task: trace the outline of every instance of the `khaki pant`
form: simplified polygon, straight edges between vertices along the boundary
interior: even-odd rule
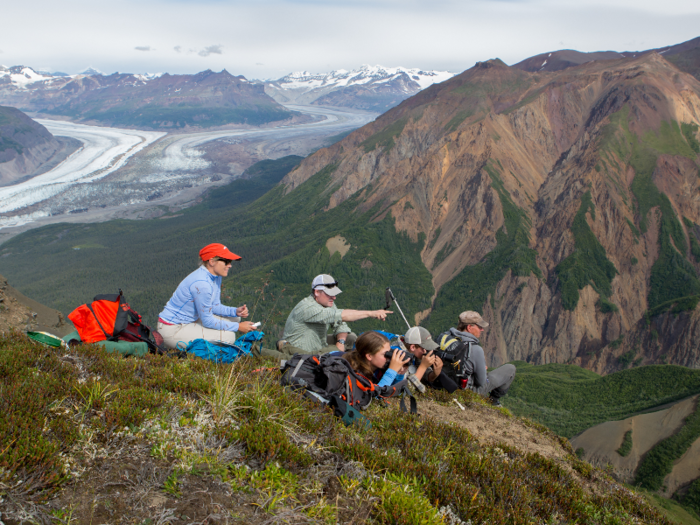
[[[311,352],[306,351],[287,343],[281,346],[279,350],[267,349],[262,348],[261,353],[262,356],[283,360],[288,360],[295,354],[306,354],[321,355],[335,351],[339,351],[339,348],[335,344],[336,337],[333,335],[327,335],[327,342],[328,346],[324,347],[317,351]],[[351,350],[357,338],[356,334],[352,332],[348,334],[346,341],[346,351]]]
[[[204,327],[199,319],[196,322],[187,324],[166,325],[159,321],[157,324],[157,330],[163,338],[167,348],[178,348],[178,343],[183,343],[186,347],[193,339],[203,339],[214,342],[219,341],[230,344],[233,344],[237,338],[237,333],[229,331],[212,329]],[[241,318],[228,318],[213,316],[219,319],[234,322],[239,322]],[[181,344],[180,348],[184,349]]]

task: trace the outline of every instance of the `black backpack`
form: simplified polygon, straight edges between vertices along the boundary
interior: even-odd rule
[[[443,367],[443,372],[456,382],[462,379],[470,380],[471,376],[466,369],[467,362],[471,354],[471,342],[466,343],[454,336],[449,332],[441,334],[439,341],[440,349],[434,352],[445,364]]]
[[[348,404],[351,408],[363,410],[368,407],[373,398],[383,399],[401,396],[401,410],[406,411],[404,396],[410,396],[410,413],[417,413],[417,405],[407,386],[407,380],[388,386],[380,387],[364,376],[353,369],[348,361],[339,356],[325,354],[320,356],[304,354],[295,354],[292,358],[281,363],[281,385],[290,387],[295,390],[305,390],[307,396],[326,403],[335,396]]]

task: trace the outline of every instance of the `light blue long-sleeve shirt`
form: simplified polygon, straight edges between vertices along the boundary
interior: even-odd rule
[[[391,369],[387,369],[384,373],[377,386],[381,387],[386,386],[390,386],[403,380],[405,375],[399,375],[395,370]]]
[[[182,281],[159,316],[162,320],[174,324],[190,324],[200,319],[203,326],[212,329],[237,332],[239,328],[239,323],[215,317],[237,317],[237,308],[221,305],[220,298],[222,277],[212,275],[204,266],[200,266]]]

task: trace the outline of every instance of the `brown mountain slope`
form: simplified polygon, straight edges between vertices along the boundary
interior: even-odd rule
[[[493,324],[484,341],[493,366],[516,358],[537,363],[573,362],[596,367],[597,354],[612,341],[620,351],[621,334],[634,334],[648,309],[659,319],[668,308],[689,309],[700,295],[696,263],[687,246],[700,253],[694,225],[700,224],[697,124],[700,120],[700,83],[653,52],[640,58],[592,63],[554,73],[530,73],[507,67],[499,59],[480,64],[448,81],[426,89],[333,146],[309,157],[283,181],[289,192],[327,165],[333,165],[331,208],[358,192],[363,210],[378,204],[396,218],[396,226],[417,240],[422,233],[427,241],[421,255],[438,291],[425,324],[436,333],[454,323],[458,313],[468,307],[480,309]],[[682,341],[673,340],[660,324],[656,338],[666,342],[666,363],[680,359]],[[651,347],[637,336],[644,362],[659,362]],[[675,300],[688,294],[693,297],[679,306]],[[626,364],[615,356],[613,368]],[[694,328],[694,314],[684,314]]]
[[[20,111],[11,107],[0,106],[0,185],[11,184],[26,175],[30,174],[54,155],[61,145],[45,127],[37,123]]]

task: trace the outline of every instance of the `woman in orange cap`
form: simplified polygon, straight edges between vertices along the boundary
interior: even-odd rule
[[[206,246],[200,250],[199,255],[202,262],[199,268],[186,277],[180,284],[159,316],[157,330],[163,337],[165,344],[171,348],[176,348],[179,342],[186,344],[195,339],[199,338],[211,341],[235,342],[237,331],[245,333],[253,330],[253,323],[248,321],[238,322],[231,318],[244,318],[249,316],[246,304],[240,307],[231,307],[222,305],[220,299],[222,278],[226,276],[234,260],[240,260],[241,257],[230,251],[223,244],[215,243]]]

